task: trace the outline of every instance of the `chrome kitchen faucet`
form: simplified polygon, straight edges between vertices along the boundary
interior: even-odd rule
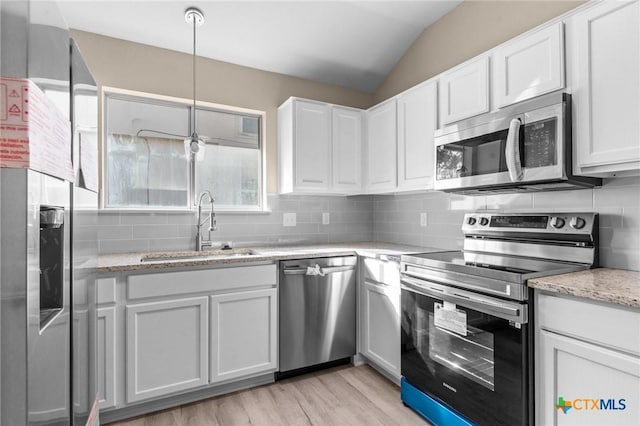
[[[217,227],[214,209],[214,199],[209,191],[207,190],[200,193],[198,204],[198,214],[196,227],[197,229],[196,246],[196,250],[199,251],[206,247],[212,247],[213,243],[211,240],[211,231],[215,231]],[[210,211],[208,217],[202,220],[202,203],[205,196],[209,197],[210,203]],[[202,233],[202,225],[208,221],[209,222],[208,233],[208,238],[204,241]]]

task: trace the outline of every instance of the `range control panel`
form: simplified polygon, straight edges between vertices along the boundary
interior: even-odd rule
[[[591,234],[594,226],[597,224],[597,213],[551,213],[547,214],[527,213],[469,213],[465,214],[464,221],[462,227],[463,233],[476,233],[485,231],[492,232],[490,231],[541,233],[580,234]]]

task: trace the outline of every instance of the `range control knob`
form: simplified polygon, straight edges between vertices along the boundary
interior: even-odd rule
[[[489,223],[489,219],[485,217],[481,217],[479,220],[480,225],[485,226]]]
[[[475,225],[476,221],[476,218],[474,217],[469,217],[467,220],[467,224],[470,225]]]
[[[552,217],[550,223],[552,227],[558,229],[562,228],[565,224],[565,219],[558,217]]]
[[[586,222],[583,218],[579,217],[572,217],[570,220],[570,226],[575,229],[581,229],[585,226]]]

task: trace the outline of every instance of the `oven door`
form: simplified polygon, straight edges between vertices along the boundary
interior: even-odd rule
[[[408,382],[478,424],[495,425],[523,425],[528,423],[530,410],[528,371],[529,362],[528,327],[528,309],[527,304],[503,300],[426,281],[403,277],[401,292],[402,327],[401,372]]]

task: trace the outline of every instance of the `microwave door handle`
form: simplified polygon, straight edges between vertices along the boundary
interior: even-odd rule
[[[521,122],[518,118],[513,118],[510,123],[506,142],[505,155],[507,168],[512,182],[516,182],[522,180],[523,172],[520,160],[520,156],[519,137]]]

